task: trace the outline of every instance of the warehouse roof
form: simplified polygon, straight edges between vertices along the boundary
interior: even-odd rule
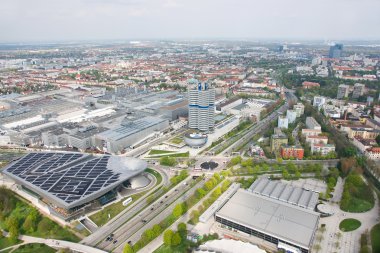
[[[250,191],[256,194],[262,195],[285,202],[313,210],[317,203],[319,194],[314,191],[300,187],[293,186],[280,181],[272,181],[265,177],[262,177],[258,179],[250,186],[249,191]]]
[[[318,226],[319,216],[316,212],[273,199],[247,191],[248,190],[239,189],[231,199],[218,211],[216,215],[223,218],[256,230],[302,247],[305,248],[310,248],[313,240],[314,233]]]

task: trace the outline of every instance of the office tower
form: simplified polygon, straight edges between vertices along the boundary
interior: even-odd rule
[[[337,99],[341,99],[347,97],[348,97],[349,90],[349,86],[347,85],[342,84],[338,86],[337,97]]]
[[[197,87],[189,90],[189,128],[196,129],[205,132],[212,132],[214,125],[215,98],[215,91],[213,88],[209,88],[207,83],[203,84],[199,83]]]
[[[343,48],[343,44],[335,44],[335,45],[330,47],[329,54],[329,58],[340,58],[342,55]]]
[[[352,98],[358,98],[364,94],[365,85],[364,84],[356,83],[354,86],[354,88]]]

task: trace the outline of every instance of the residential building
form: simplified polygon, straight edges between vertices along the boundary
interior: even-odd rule
[[[376,130],[372,128],[353,127],[351,127],[350,129],[349,127],[348,136],[349,138],[360,137],[364,139],[376,139],[376,137],[380,134],[380,130]]]
[[[326,98],[324,97],[319,96],[315,96],[313,100],[313,106],[320,108],[318,107],[320,107],[326,103]]]
[[[380,160],[380,147],[372,147],[370,148],[365,151],[365,155],[370,159],[375,160]]]
[[[278,126],[279,128],[283,128],[287,129],[288,127],[288,118],[283,116],[279,116],[278,121]]]
[[[280,149],[281,145],[287,145],[288,141],[288,139],[286,135],[284,134],[275,134],[271,136],[270,147],[271,145],[271,151],[274,152],[278,152]]]
[[[304,89],[319,88],[320,88],[320,84],[315,82],[304,81],[302,84],[303,88]]]
[[[306,126],[308,129],[321,130],[321,127],[319,123],[312,117],[307,117],[306,120]]]
[[[365,85],[364,84],[356,83],[354,86],[352,97],[353,98],[358,98],[364,94]]]
[[[303,159],[304,154],[304,150],[302,147],[298,146],[292,146],[282,145],[280,149],[280,153],[282,157],[283,158],[288,159],[290,158],[301,159],[299,160]]]
[[[287,110],[286,116],[288,120],[289,124],[291,124],[295,122],[297,117],[297,114],[295,110]]]
[[[304,110],[305,106],[301,103],[297,103],[293,108],[296,112],[297,117],[299,117],[304,114]]]
[[[349,91],[349,86],[344,84],[342,84],[338,86],[337,97],[337,99],[340,99],[348,97]]]
[[[334,152],[335,150],[335,145],[331,144],[317,143],[312,143],[311,146],[311,152],[312,154],[317,153],[319,153],[324,156],[331,152]]]
[[[306,136],[306,142],[312,144],[327,144],[328,142],[328,137],[326,136]]]
[[[212,132],[214,127],[215,121],[214,117],[215,111],[215,91],[213,88],[209,88],[207,83],[202,84],[200,82],[197,87],[189,90],[189,128],[196,129],[205,132]]]
[[[317,136],[323,132],[319,129],[302,129],[302,136],[314,136],[318,135]]]
[[[332,46],[330,46],[329,54],[329,58],[340,58],[342,56],[343,48],[343,44],[336,44]]]

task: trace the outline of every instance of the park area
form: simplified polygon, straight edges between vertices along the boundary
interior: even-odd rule
[[[370,187],[366,184],[361,176],[357,174],[351,174],[346,178],[345,182],[342,198],[340,205],[340,207],[343,211],[355,213],[359,213],[368,211],[374,207],[374,202],[375,202],[373,193]]]
[[[48,238],[57,239],[75,242],[79,242],[79,238],[68,229],[62,227],[55,222],[44,216],[39,213],[38,210],[31,206],[24,200],[13,192],[5,188],[0,188],[0,227],[1,229],[9,232],[9,238],[13,244],[17,241],[18,236],[21,234],[44,238]],[[2,241],[2,243],[7,243],[6,241]]]
[[[359,220],[353,219],[344,219],[339,225],[340,230],[344,232],[348,232],[353,231],[360,227],[361,226],[361,222]]]

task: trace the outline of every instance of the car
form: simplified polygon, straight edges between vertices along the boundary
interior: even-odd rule
[[[144,219],[141,221],[144,223],[148,222]]]
[[[153,207],[149,210],[153,211],[155,209]]]
[[[160,201],[161,205],[163,202],[164,201]]]
[[[106,239],[106,241],[110,241],[111,239],[112,238],[108,236]]]
[[[114,239],[113,244],[116,244],[117,242],[117,240],[115,240]]]
[[[167,194],[165,197],[166,198],[168,198]]]
[[[132,241],[128,241],[128,244],[132,244]]]
[[[175,189],[176,193],[178,190],[179,189]]]

